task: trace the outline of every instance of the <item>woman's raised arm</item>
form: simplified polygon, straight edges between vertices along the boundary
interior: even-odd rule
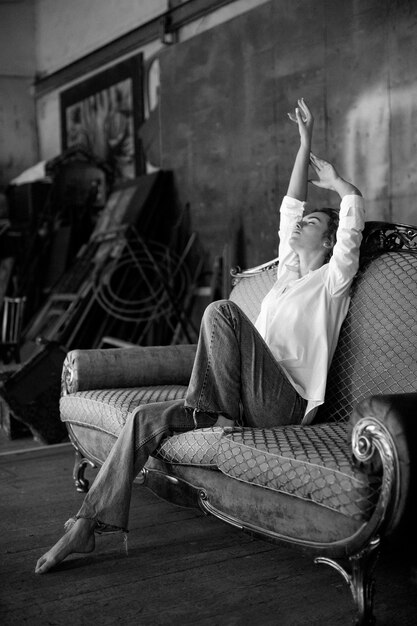
[[[303,98],[298,100],[298,105],[295,109],[295,113],[288,113],[289,118],[298,125],[300,137],[300,146],[295,159],[292,172],[288,186],[287,195],[303,202],[307,200],[308,175],[314,119],[310,110]]]
[[[337,192],[342,199],[345,195],[362,195],[358,188],[351,183],[342,178],[331,163],[318,157],[311,152],[309,158],[310,163],[318,177],[318,180],[308,180],[313,184],[318,187],[331,190]]]

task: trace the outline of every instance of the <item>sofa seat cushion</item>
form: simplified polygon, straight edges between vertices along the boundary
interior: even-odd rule
[[[189,465],[210,467],[216,470],[219,440],[224,435],[224,429],[221,427],[212,427],[193,430],[184,433],[176,434],[165,439],[160,445],[155,455],[163,460],[172,464]]]
[[[158,458],[151,457],[146,464],[145,485],[161,497],[181,506],[199,506],[240,527],[247,528],[258,535],[265,532],[274,538],[286,539],[304,545],[312,545],[318,547],[322,555],[324,546],[331,546],[333,556],[346,557],[346,540],[357,537],[359,532],[366,526],[363,521],[358,521],[310,501],[305,501],[282,492],[267,489],[231,478],[219,471],[214,471],[210,468],[167,463]],[[176,485],[172,478],[180,480],[180,485]]]
[[[311,501],[357,520],[367,520],[371,516],[379,491],[380,481],[379,477],[365,476],[360,469],[353,466],[351,460],[351,449],[348,443],[348,426],[344,424],[326,424],[318,426],[293,426],[265,429],[241,428],[225,434],[219,441],[217,464],[221,472],[235,479],[292,495],[307,501]]]
[[[187,387],[180,385],[160,385],[136,388],[109,389],[85,391],[78,392],[62,396],[60,400],[60,412],[62,421],[100,431],[117,437],[124,425],[129,414],[139,405],[151,403],[185,398]]]

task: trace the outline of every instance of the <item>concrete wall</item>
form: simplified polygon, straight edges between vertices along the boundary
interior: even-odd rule
[[[238,260],[249,265],[267,260],[276,253],[277,207],[285,191],[298,142],[298,133],[286,116],[301,95],[312,105],[316,118],[314,148],[317,153],[334,161],[343,175],[355,182],[367,198],[368,218],[417,223],[416,199],[417,190],[417,4],[409,1],[357,0],[275,0],[161,53],[161,102],[158,129],[161,167],[174,170],[181,203],[190,206],[193,226],[202,236],[212,255],[221,253],[222,246],[240,236],[243,244]],[[337,197],[317,191],[312,196],[314,203],[338,203]]]
[[[40,76],[47,75],[63,68],[161,14],[167,10],[168,0],[87,0],[74,0],[70,2],[63,0],[37,0],[37,57]],[[60,92],[79,82],[73,81],[62,88],[52,91],[36,100],[40,153],[42,159],[51,159],[61,152]],[[161,44],[152,42],[141,50],[147,57],[160,49]],[[83,75],[82,80],[90,78],[94,73]],[[111,63],[100,69],[106,69]]]
[[[10,180],[41,159],[53,158],[61,152],[60,137],[59,92],[52,93],[35,104],[32,87],[36,77],[50,74],[75,61],[162,13],[167,9],[168,0],[70,0],[15,0],[15,2],[0,3],[0,185],[6,185]],[[158,49],[150,45],[150,54]]]
[[[35,47],[35,10],[33,0],[24,0],[14,3],[0,4],[0,186],[5,185],[15,176],[38,160],[38,151],[34,101],[31,87],[36,70]]]
[[[164,13],[168,6],[168,0],[70,0],[37,0],[37,19],[38,23],[37,42],[37,49],[38,69],[41,75],[52,73],[92,52],[137,27]]]
[[[301,94],[310,102],[316,115],[315,151],[334,160],[343,174],[354,181],[367,197],[369,218],[417,223],[414,199],[417,189],[417,108],[415,101],[417,74],[417,4],[411,0],[239,0],[187,26],[179,33],[180,43],[165,47],[157,40],[143,48],[146,63],[157,54],[160,68],[160,81],[153,86],[161,103],[147,123],[146,131],[153,141],[155,164],[174,171],[181,205],[190,207],[192,227],[199,232],[212,257],[221,253],[226,243],[242,242],[238,260],[244,265],[264,261],[276,253],[277,207],[285,190],[297,145],[297,132],[285,115]],[[24,11],[25,19],[13,23],[26,30],[15,39],[28,45],[13,47],[12,24],[0,13],[0,58],[0,80],[16,80],[3,69],[17,63],[16,77],[28,86],[33,75],[33,1],[36,9],[36,46],[39,72],[53,73],[166,10],[168,0],[73,0],[24,0],[13,5],[0,5],[0,9]],[[60,152],[59,90],[38,98],[37,119],[41,159],[52,158]],[[36,162],[32,127],[30,149],[20,128],[13,129],[13,106],[6,111],[3,98],[0,122],[10,135],[0,146],[22,146],[25,163],[14,157],[8,173]],[[337,199],[314,190],[313,202],[334,203]],[[31,127],[30,112],[25,112],[25,128]],[[0,155],[2,167],[8,160]]]
[[[37,18],[38,22],[37,53],[40,74],[48,74],[65,66],[165,12],[169,4],[168,0],[91,0],[79,0],[69,3],[65,0],[37,0]],[[63,87],[38,98],[36,104],[41,159],[49,159],[54,157],[61,151],[59,93],[79,82],[76,80]],[[268,0],[237,0],[182,28],[178,35],[181,41],[189,40],[263,3]],[[135,52],[143,52],[145,63],[166,46],[158,39],[147,44]],[[83,75],[82,80],[90,78],[94,73]],[[99,70],[107,69],[110,63]],[[179,0],[173,4],[181,4]],[[122,61],[120,57],[116,62]]]

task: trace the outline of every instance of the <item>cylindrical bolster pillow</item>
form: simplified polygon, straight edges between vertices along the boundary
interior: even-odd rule
[[[135,387],[170,384],[188,385],[196,352],[196,344],[185,344],[169,346],[141,346],[129,348],[78,350],[73,350],[68,353],[63,367],[62,382],[63,394],[73,393],[86,390]]]

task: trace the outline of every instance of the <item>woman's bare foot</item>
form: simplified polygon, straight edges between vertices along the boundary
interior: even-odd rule
[[[88,553],[93,551],[95,547],[94,529],[97,523],[93,520],[78,518],[75,522],[54,546],[38,560],[35,569],[35,574],[42,574],[46,573],[52,568],[65,559],[69,554],[76,553]]]

